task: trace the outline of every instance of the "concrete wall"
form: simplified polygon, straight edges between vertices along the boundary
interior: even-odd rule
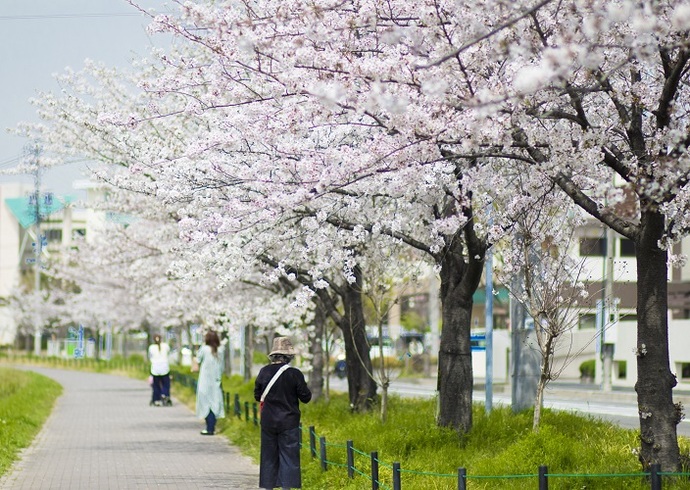
[[[612,382],[614,386],[620,386],[633,387],[637,378],[637,364],[636,352],[637,344],[636,330],[637,326],[636,322],[623,322],[617,324],[618,335],[614,353],[614,370]],[[675,389],[690,390],[690,376],[682,377],[683,364],[690,365],[690,320],[669,320],[669,354],[671,371],[678,377],[678,385]],[[625,377],[621,377],[620,368],[622,362],[625,362]]]

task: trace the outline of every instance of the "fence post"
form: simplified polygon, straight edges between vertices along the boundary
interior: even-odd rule
[[[548,490],[548,476],[547,474],[548,472],[546,464],[541,466],[539,466],[539,472],[538,470],[539,480],[539,490]]]
[[[347,463],[348,477],[353,480],[354,477],[354,456],[353,441],[349,439],[346,443],[347,451]]]
[[[466,468],[458,468],[458,487],[457,485],[458,490],[466,490]]]
[[[378,457],[378,453],[375,451],[371,453],[371,472],[372,486],[372,490],[379,490],[379,484],[378,477],[379,479]]]
[[[651,490],[661,490],[662,488],[661,475],[659,474],[660,470],[660,464],[656,463],[650,466],[650,474]]]
[[[256,403],[255,402],[252,404],[253,416],[253,421],[255,426],[258,426],[258,408]]]
[[[315,439],[316,437],[315,430],[314,426],[309,426],[310,449],[310,453],[312,458],[316,458],[316,443]]]
[[[245,410],[245,421],[249,422],[249,402],[247,401],[246,400],[244,404]]]
[[[235,410],[235,414],[240,420],[241,418],[241,410],[239,394],[235,394],[234,401]]]
[[[224,396],[225,410],[229,415],[230,412],[230,393],[228,392],[224,392]]]
[[[321,436],[319,440],[320,442],[320,451],[321,467],[322,471],[326,471],[327,469],[326,447],[326,440],[325,436]]]
[[[394,462],[392,466],[393,478],[393,490],[401,490],[401,484],[400,463],[398,462]]]

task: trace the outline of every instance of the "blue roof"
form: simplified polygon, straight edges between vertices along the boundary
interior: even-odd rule
[[[8,207],[10,211],[24,229],[28,228],[36,223],[36,205],[31,198],[22,197],[10,198],[5,199],[5,203]],[[39,213],[41,217],[49,216],[63,210],[69,204],[75,200],[75,196],[51,196],[51,199],[42,199],[39,205]]]

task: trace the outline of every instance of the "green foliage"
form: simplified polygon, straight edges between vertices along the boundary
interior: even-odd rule
[[[270,361],[268,356],[266,352],[262,350],[258,349],[254,349],[253,352],[253,357],[252,357],[254,365],[264,365],[269,363]]]
[[[580,373],[582,377],[589,377],[594,378],[595,374],[595,361],[596,360],[593,359],[582,362],[579,367]]]
[[[50,413],[57,397],[61,394],[62,388],[58,383],[48,378],[35,373],[5,368],[0,368],[0,475],[4,474],[18,457],[20,450],[28,446],[38,432]]]
[[[403,327],[408,330],[412,331],[416,331],[420,332],[428,330],[427,325],[426,319],[422,317],[419,313],[413,310],[410,310],[402,313],[400,322]]]
[[[144,355],[140,354],[136,353],[138,354],[130,354],[127,359],[129,363],[136,364],[143,364],[147,362],[147,361]]]
[[[618,365],[618,377],[623,379],[627,377],[627,361],[617,361]]]

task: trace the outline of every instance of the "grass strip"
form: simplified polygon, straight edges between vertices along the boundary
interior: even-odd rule
[[[537,487],[537,472],[539,465],[547,465],[550,474],[549,489],[555,489],[640,490],[650,488],[637,457],[640,431],[623,429],[593,417],[545,409],[540,432],[532,431],[532,411],[513,414],[510,407],[500,407],[487,414],[482,404],[475,405],[473,412],[473,430],[468,434],[460,436],[452,430],[435,426],[436,400],[391,397],[388,422],[382,425],[376,410],[367,414],[350,413],[347,395],[331,395],[331,400],[302,406],[303,441],[302,454],[302,488],[336,488],[346,490],[367,488],[371,483],[370,452],[378,451],[379,481],[386,487],[392,486],[391,463],[400,462],[403,488],[446,490],[456,490],[458,468],[466,468],[468,489],[519,490]],[[251,421],[245,421],[243,415],[242,420],[234,418],[225,419],[223,433],[246,454],[258,462],[260,432]],[[334,448],[328,453],[329,471],[322,471],[319,457],[312,458],[309,446],[309,426],[314,426],[317,438],[326,437],[326,447]],[[243,383],[239,376],[224,380],[224,389],[234,395],[238,393],[242,402],[253,402],[253,382]],[[355,479],[347,478],[345,451],[340,447],[348,440],[353,440],[355,457]],[[690,482],[686,477],[664,478],[664,489],[690,489]],[[690,440],[680,437],[679,441],[684,461],[690,453]]]
[[[36,373],[0,367],[0,476],[4,475],[18,458],[20,451],[28,446],[40,430],[52,410],[56,400],[62,392],[62,387],[57,382]]]

